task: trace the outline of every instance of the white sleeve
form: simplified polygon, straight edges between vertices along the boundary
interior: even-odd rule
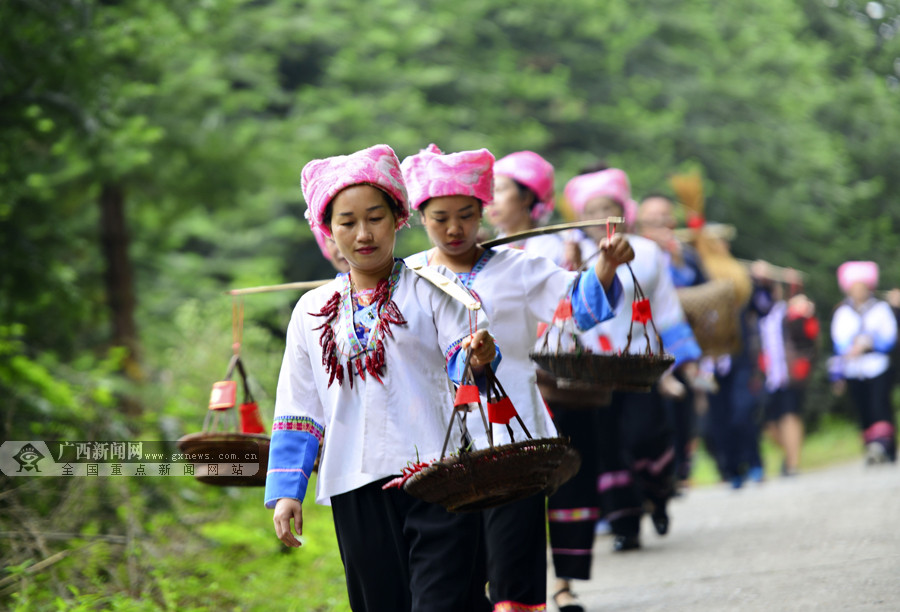
[[[325,425],[326,417],[314,379],[314,371],[307,344],[316,332],[306,328],[310,319],[319,320],[305,312],[306,308],[301,303],[295,307],[288,327],[285,352],[277,385],[274,415],[275,419],[300,416],[308,417],[321,425]],[[313,338],[317,342],[319,338]]]
[[[888,303],[881,301],[873,308],[877,311],[873,313],[874,322],[872,336],[874,350],[883,353],[889,353],[893,348],[897,339],[897,322],[893,312]]]
[[[652,314],[655,323],[660,333],[679,324],[687,322],[662,250],[657,247],[652,251],[656,261],[654,265],[657,272],[657,281],[651,295],[647,295],[651,302],[653,310]]]
[[[578,273],[566,271],[547,258],[538,256],[526,255],[517,263],[519,272],[517,281],[522,285],[522,295],[526,296],[524,307],[528,309],[537,320],[548,323],[552,321],[553,316],[560,301],[571,294],[573,286],[578,277]],[[537,330],[526,330],[531,334]]]

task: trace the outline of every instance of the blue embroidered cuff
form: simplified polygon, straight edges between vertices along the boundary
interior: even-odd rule
[[[660,335],[663,341],[666,351],[675,357],[675,367],[679,366],[685,362],[698,360],[701,356],[702,352],[697,342],[689,325],[684,321],[662,331]]]
[[[274,508],[278,499],[286,497],[303,501],[306,494],[309,478],[316,459],[320,437],[310,431],[292,430],[274,430],[271,439],[264,500],[266,508]]]
[[[895,339],[891,338],[886,339],[875,337],[873,339],[873,350],[880,353],[891,353],[894,347],[895,343]]]
[[[462,379],[466,357],[466,353],[459,349],[459,345],[455,344],[455,350],[452,349],[447,362],[447,367],[448,375],[453,382],[458,385]],[[492,369],[496,372],[497,368],[502,360],[502,356],[499,346],[495,345],[496,349],[495,357],[491,364]],[[475,382],[481,391],[486,391],[485,379],[483,375],[478,375]]]
[[[614,316],[614,305],[621,301],[623,289],[618,277],[614,278],[608,290],[604,290],[593,269],[581,273],[572,288],[571,298],[574,321],[580,330],[585,331]]]

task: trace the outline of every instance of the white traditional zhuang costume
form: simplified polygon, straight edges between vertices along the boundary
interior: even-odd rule
[[[552,555],[558,577],[585,580],[590,577],[594,530],[593,525],[602,511],[617,539],[615,546],[630,546],[637,541],[645,497],[664,513],[671,486],[674,452],[661,397],[655,390],[648,393],[612,393],[612,404],[589,411],[551,405],[563,432],[571,435],[575,445],[582,452],[584,469],[551,498],[548,507]],[[676,365],[699,358],[700,350],[684,317],[662,250],[652,241],[629,234],[628,239],[636,255],[630,265],[651,306],[652,318],[668,352],[676,356]],[[632,322],[635,283],[627,266],[617,268],[617,277],[623,288],[623,306],[617,310],[615,317],[581,334],[578,341],[592,353],[617,354],[621,352],[646,353],[648,337],[653,354],[660,354],[660,346],[652,327],[646,330],[642,322]],[[631,197],[627,176],[619,169],[613,168],[575,177],[566,186],[566,196],[574,211],[580,215],[589,201],[600,197],[609,198],[622,208],[626,223],[632,223],[636,215],[636,205]]]
[[[328,284],[304,295],[297,303],[288,326],[286,348],[277,390],[264,504],[271,509],[282,497],[303,501],[320,441],[324,446],[317,479],[317,502],[332,505],[336,533],[346,574],[350,606],[355,610],[470,610],[477,597],[483,599],[484,578],[476,561],[481,528],[477,515],[451,514],[441,507],[418,500],[399,489],[382,487],[412,461],[438,458],[453,406],[447,372],[458,372],[461,340],[488,324],[483,312],[473,312],[396,259],[390,276],[379,283],[368,307],[352,294],[349,274],[341,274]],[[399,208],[398,229],[408,219],[407,196],[396,154],[384,144],[349,155],[310,162],[303,170],[303,192],[309,207],[307,215],[313,228],[331,234],[324,221],[328,204],[343,188],[364,183],[384,191]],[[438,268],[456,283],[452,272]]]
[[[831,325],[831,332],[835,355],[830,361],[830,374],[833,379],[846,379],[849,393],[857,409],[861,429],[869,460],[876,462],[886,459],[896,462],[896,424],[891,396],[890,354],[897,340],[897,322],[887,302],[871,297],[864,304],[857,305],[849,298],[842,302],[835,310]],[[839,266],[837,274],[840,287],[848,295],[854,283],[863,283],[873,292],[878,285],[879,271],[876,263],[867,261],[849,261]],[[852,357],[848,354],[856,343],[866,347],[864,352]]]
[[[564,270],[549,259],[511,248],[487,249],[468,272],[458,274],[460,281],[478,298],[491,321],[491,331],[503,352],[503,361],[496,370],[497,377],[534,438],[557,436],[556,430],[536,385],[535,365],[529,357],[539,323],[551,321],[561,299],[570,296],[575,323],[582,329],[588,329],[611,316],[621,293],[620,283],[614,282],[609,291],[604,291],[593,269],[581,274]],[[546,595],[546,551],[545,496],[540,494],[520,501],[484,511],[490,598],[496,610],[544,610]],[[492,165],[493,157],[486,149],[444,155],[433,145],[417,155],[406,158],[401,167],[410,192],[410,206],[417,210],[432,198],[447,196],[470,196],[484,204],[491,201]],[[479,447],[486,447],[486,434],[470,420],[469,429]],[[413,266],[428,266],[428,252],[421,252],[406,259]],[[494,444],[505,444],[510,438],[504,426],[494,430]],[[516,421],[511,421],[517,441],[525,438]]]

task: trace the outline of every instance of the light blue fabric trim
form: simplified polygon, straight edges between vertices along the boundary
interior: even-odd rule
[[[604,321],[613,318],[615,313],[612,304],[617,304],[621,299],[623,288],[619,278],[615,277],[608,290],[604,290],[593,269],[581,273],[573,286],[571,297],[574,320],[579,330],[585,331]]]
[[[287,497],[303,501],[306,494],[310,475],[314,466],[318,450],[318,438],[308,431],[279,430],[273,432],[271,437],[268,468],[266,479],[264,502],[266,508],[274,508],[278,499]]]
[[[448,357],[447,366],[448,375],[453,382],[458,385],[462,379],[466,356],[465,351],[457,349]],[[502,355],[498,346],[496,346],[496,355],[491,365],[492,369],[496,371],[502,359]],[[476,383],[480,390],[486,392],[486,387],[484,375],[480,375],[476,377]]]
[[[670,327],[660,333],[666,351],[675,357],[675,366],[677,367],[686,362],[698,360],[701,356],[702,352],[697,342],[689,325],[685,322],[681,322]]]
[[[877,338],[873,338],[873,350],[877,352],[884,353],[890,353],[894,347],[896,342],[894,338],[883,339],[875,337]]]

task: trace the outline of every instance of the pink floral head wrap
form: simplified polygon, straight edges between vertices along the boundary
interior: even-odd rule
[[[324,234],[321,229],[316,226],[312,226],[312,232],[317,244],[324,258],[330,261],[332,259],[329,251],[326,245],[326,243],[329,237]]]
[[[870,261],[849,261],[840,265],[837,270],[837,277],[839,286],[844,293],[848,293],[852,285],[858,282],[862,282],[873,292],[877,286],[879,279],[879,269],[877,263]]]
[[[637,214],[637,204],[631,197],[630,183],[625,172],[614,167],[601,171],[577,176],[570,180],[565,187],[564,193],[574,212],[581,216],[588,201],[598,197],[608,197],[622,206],[626,225],[633,225]]]
[[[546,218],[552,211],[554,207],[554,169],[552,165],[539,155],[531,151],[519,151],[508,155],[496,161],[494,165],[494,175],[506,176],[525,186],[535,194],[537,199],[531,210],[531,217],[536,221]]]
[[[460,195],[474,197],[484,204],[492,200],[492,189],[494,156],[486,149],[466,151],[444,155],[436,145],[432,144],[417,154],[404,159],[401,165],[403,176],[409,188],[411,209],[418,210],[429,198]]]
[[[400,213],[396,223],[398,229],[405,224],[409,216],[408,199],[398,159],[391,147],[381,144],[348,155],[310,161],[302,170],[301,188],[308,207],[305,215],[314,231],[318,228],[327,237],[331,236],[331,229],[324,222],[325,208],[339,192],[348,187],[359,184],[366,184],[380,189],[386,193],[397,203]]]

